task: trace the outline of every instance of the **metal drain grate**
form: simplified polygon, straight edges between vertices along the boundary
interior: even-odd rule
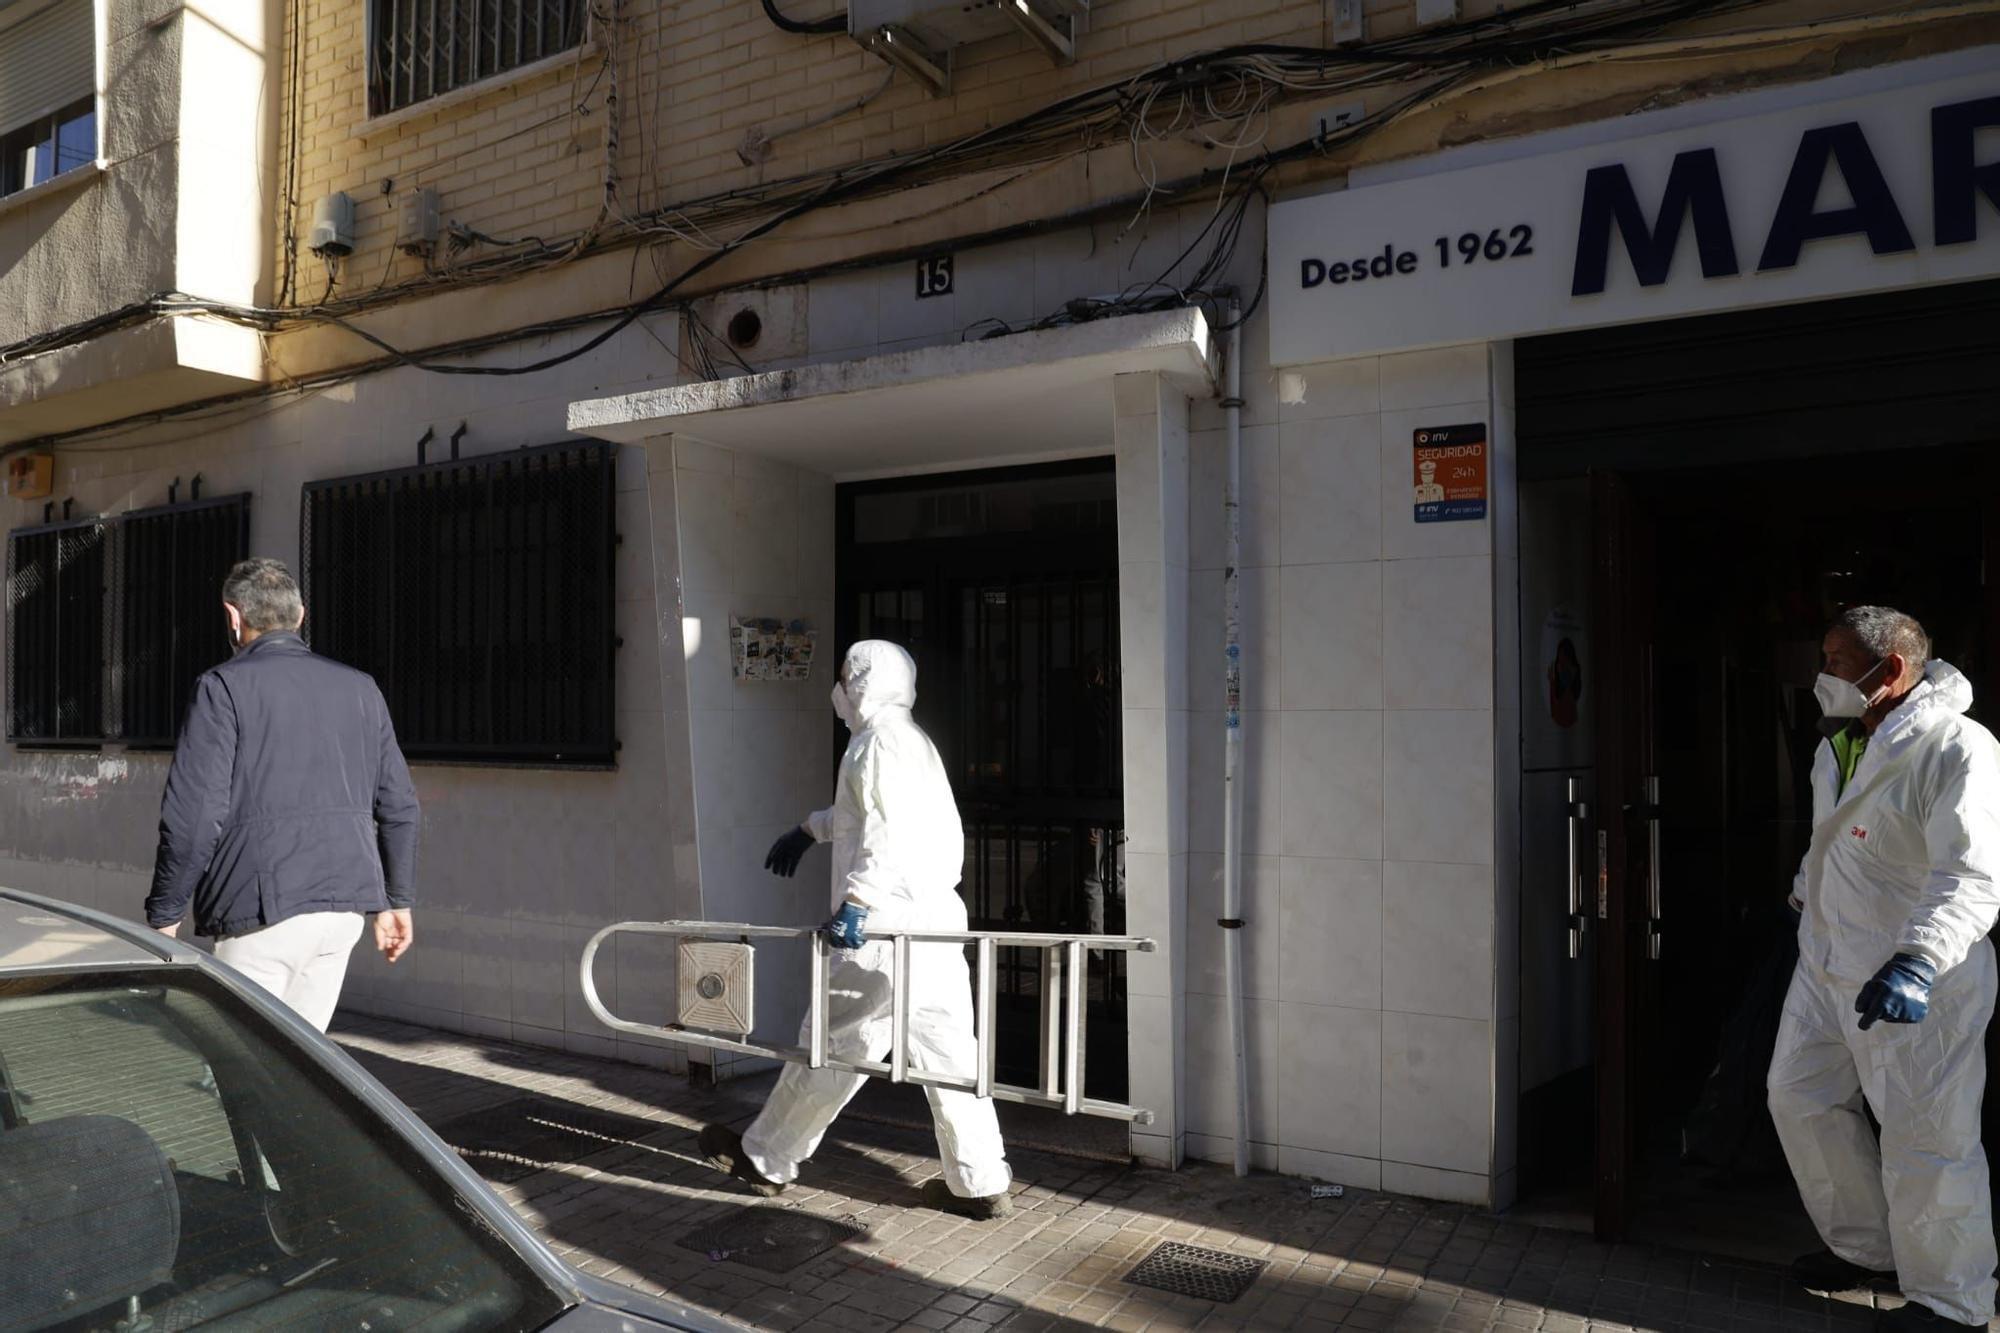
[[[768,1206],[752,1206],[716,1217],[677,1240],[679,1246],[718,1261],[726,1260],[772,1273],[786,1273],[838,1245],[862,1236],[860,1229],[839,1221],[788,1208]]]
[[[673,1128],[661,1123],[546,1098],[518,1098],[436,1125],[436,1133],[486,1179],[496,1183],[514,1183],[554,1164],[572,1164],[599,1153],[634,1144],[639,1138]]]
[[[1176,1242],[1164,1242],[1154,1249],[1124,1278],[1125,1282],[1224,1304],[1233,1302],[1249,1289],[1266,1267],[1265,1261]]]

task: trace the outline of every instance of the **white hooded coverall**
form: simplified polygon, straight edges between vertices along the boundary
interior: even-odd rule
[[[898,930],[965,931],[968,915],[956,889],[962,873],[965,840],[947,774],[930,739],[913,720],[916,664],[900,646],[882,641],[860,641],[846,657],[851,739],[840,763],[833,806],[809,815],[802,827],[818,841],[832,843],[832,905],[850,901],[868,910],[861,949],[835,951],[830,972],[827,1055],[840,1060],[883,1060],[891,1045],[893,948],[881,935]],[[838,1113],[863,1085],[866,1075],[788,1063],[761,1113],[743,1135],[744,1154],[759,1173],[772,1182],[792,1182]],[[973,1077],[977,1064],[969,970],[960,944],[919,944],[910,946],[909,1057],[913,1069]],[[1011,1180],[992,1102],[969,1093],[927,1087],[946,1183],[961,1198],[1004,1194]],[[801,1028],[801,1046],[809,1042],[809,1019]]]
[[[2000,748],[1988,730],[1963,716],[1971,701],[1971,686],[1954,667],[1932,660],[1916,690],[1877,727],[1844,791],[1831,745],[1821,743],[1814,767],[1814,833],[1793,889],[1801,908],[1800,958],[1787,998],[1767,1083],[1771,1113],[1806,1206],[1827,1247],[1843,1259],[1876,1271],[1896,1270],[1903,1294],[1950,1319],[1983,1327],[1994,1312],[1996,1259],[1986,1159],[1980,1141],[1985,1029],[1995,1007],[1996,966],[1987,935],[2000,908]],[[1864,984],[1898,952],[1925,958],[1937,968],[1926,1017],[1915,1024],[1880,1022],[1861,1032],[1854,1003]],[[1879,1148],[1864,1115],[1863,1098],[1881,1124]]]

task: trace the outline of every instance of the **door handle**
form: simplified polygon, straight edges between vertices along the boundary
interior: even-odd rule
[[[1579,839],[1583,836],[1583,827],[1589,816],[1589,805],[1581,799],[1582,785],[1580,778],[1572,777],[1567,780],[1567,941],[1568,957],[1573,960],[1580,958],[1589,918],[1585,908],[1583,868]]]
[[[1658,775],[1650,775],[1645,780],[1644,790],[1646,806],[1648,849],[1648,903],[1647,952],[1649,959],[1656,961],[1661,959],[1663,904],[1661,857],[1660,787]]]

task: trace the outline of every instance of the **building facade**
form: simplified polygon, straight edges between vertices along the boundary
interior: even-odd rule
[[[1977,563],[1994,528],[1951,477],[1986,466],[2000,246],[2000,15],[1987,5],[1604,3],[1508,15],[1488,3],[1038,3],[1035,32],[852,10],[821,25],[743,1],[478,6],[305,1],[204,12],[125,0],[0,6],[0,71],[89,43],[89,64],[0,131],[27,146],[0,212],[0,440],[9,468],[9,711],[0,853],[5,882],[129,914],[143,901],[176,694],[223,646],[203,582],[239,550],[298,561],[315,645],[383,679],[425,803],[418,947],[394,969],[357,957],[346,998],[360,1012],[727,1076],[752,1064],[611,1033],[589,1014],[576,978],[584,941],[609,921],[690,918],[806,926],[828,907],[820,853],[791,881],[762,871],[763,848],[824,798],[839,740],[825,702],[842,642],[863,635],[907,641],[969,825],[965,896],[980,926],[1151,935],[1156,953],[1089,961],[1089,1093],[1149,1108],[1132,1151],[1157,1164],[1232,1156],[1236,1125],[1223,880],[1238,860],[1248,1152],[1265,1169],[1499,1207],[1581,1186],[1608,1230],[1631,1220],[1656,1141],[1727,1119],[1708,1072],[1741,1025],[1661,1020],[1721,962],[1765,947],[1755,884],[1787,882],[1799,627],[1851,594],[1932,603],[1984,666]],[[620,1015],[664,1022],[677,986],[664,945],[622,938],[598,960],[597,984]],[[1887,530],[1955,542],[1934,567],[1811,525],[1911,472]],[[782,1041],[804,1008],[803,958],[773,949],[759,961],[756,1032]],[[1001,1068],[1034,1065],[1035,963],[1010,957],[1000,991]],[[737,656],[759,621],[817,636],[768,680]],[[1225,685],[1226,587],[1239,597],[1240,697]],[[1713,590],[1789,581],[1785,596],[1737,606]],[[1232,730],[1242,822],[1226,830]]]

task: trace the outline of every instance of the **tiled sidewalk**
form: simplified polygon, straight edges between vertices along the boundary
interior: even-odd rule
[[[333,1035],[432,1125],[524,1093],[657,1122],[657,1130],[569,1165],[553,1165],[501,1190],[577,1266],[767,1328],[971,1330],[1109,1328],[1687,1330],[1862,1330],[1875,1319],[1868,1306],[1819,1300],[1792,1290],[1776,1269],[1653,1247],[1601,1246],[1584,1236],[1514,1224],[1473,1209],[1351,1190],[1343,1200],[1311,1200],[1304,1182],[1261,1173],[1240,1181],[1224,1168],[1196,1164],[1178,1172],[1109,1167],[1033,1151],[1013,1152],[1017,1212],[1001,1224],[968,1223],[917,1205],[921,1182],[937,1172],[934,1144],[925,1132],[839,1121],[799,1185],[766,1207],[792,1208],[859,1228],[861,1237],[780,1275],[681,1248],[677,1241],[706,1221],[759,1202],[707,1168],[694,1146],[694,1133],[711,1118],[743,1125],[755,1111],[769,1076],[709,1092],[650,1069],[374,1020],[342,1017]],[[1122,1280],[1161,1241],[1178,1241],[1264,1260],[1266,1267],[1247,1292],[1230,1304],[1167,1295]]]

